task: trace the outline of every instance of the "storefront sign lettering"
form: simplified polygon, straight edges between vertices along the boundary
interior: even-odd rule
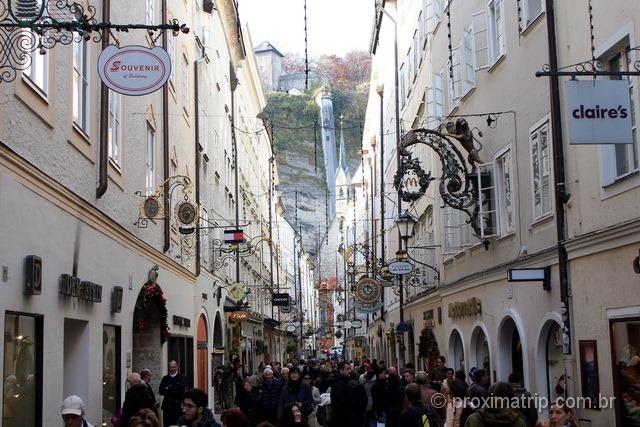
[[[449,318],[457,318],[470,316],[474,316],[482,313],[481,301],[478,298],[474,297],[464,302],[460,302],[450,303],[448,306]]]
[[[173,317],[173,324],[176,326],[184,327],[189,328],[190,326],[190,319],[175,315]]]
[[[87,281],[83,281],[79,278],[64,274],[60,278],[60,293],[65,296],[70,297],[76,297],[81,300],[100,303],[102,302],[102,286]]]
[[[100,55],[98,62],[98,73],[103,83],[112,90],[121,94],[137,96],[151,93],[161,88],[167,81],[171,73],[171,60],[167,52],[162,47],[156,47],[152,49],[142,46],[127,46],[120,48],[110,44]]]

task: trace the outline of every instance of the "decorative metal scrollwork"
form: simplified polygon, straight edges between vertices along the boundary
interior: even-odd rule
[[[595,77],[600,76],[640,76],[640,60],[633,60],[633,68],[628,71],[608,71],[606,62],[603,59],[592,59],[569,65],[554,70],[547,64],[543,65],[542,69],[535,73],[536,77],[549,76],[568,76],[572,77],[581,76],[591,76]],[[640,46],[625,50],[627,54],[640,50]]]
[[[411,153],[406,156],[402,156],[400,167],[394,178],[394,186],[397,190],[402,200],[406,202],[412,202],[420,199],[426,192],[430,183],[434,180],[430,173],[426,173],[420,166],[420,160],[412,158]]]
[[[212,239],[213,253],[213,269],[218,270],[229,265],[229,261],[235,261],[236,257],[245,258],[259,253],[259,244],[262,242],[272,242],[267,236],[257,236],[244,243],[236,244],[226,244],[223,240],[217,239]]]
[[[479,225],[479,210],[477,189],[473,186],[473,175],[466,162],[462,153],[446,135],[436,130],[424,129],[416,129],[408,132],[404,135],[400,146],[400,156],[411,158],[411,153],[406,149],[417,144],[424,144],[432,148],[438,155],[441,162],[442,174],[439,185],[439,192],[445,205],[466,213],[469,218],[468,222],[474,230],[476,237],[480,238],[481,232]],[[395,176],[404,175],[404,171],[400,168]]]
[[[97,11],[94,6],[68,0],[0,0],[0,83],[14,81],[18,70],[26,70],[31,66],[32,54],[37,51],[43,55],[58,44],[69,45],[74,41],[91,40],[99,43],[102,39],[102,30],[113,30],[127,32],[132,29],[143,29],[151,33],[169,30],[175,35],[189,32],[189,28],[175,20],[168,24],[153,25],[133,24],[113,24],[109,22],[98,22],[95,17]]]

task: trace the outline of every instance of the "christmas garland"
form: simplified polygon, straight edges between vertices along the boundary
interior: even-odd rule
[[[170,335],[168,321],[168,313],[166,305],[166,299],[161,288],[155,283],[147,282],[143,287],[136,301],[134,312],[134,325],[135,331],[143,331],[145,328],[147,319],[145,316],[149,304],[155,304],[159,311],[161,334],[160,333],[161,344],[167,341]]]
[[[257,339],[255,343],[255,351],[256,355],[260,355],[264,353],[266,348],[265,347],[265,343],[261,340]]]

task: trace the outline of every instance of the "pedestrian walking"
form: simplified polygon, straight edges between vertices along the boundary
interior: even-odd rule
[[[128,426],[130,419],[141,409],[147,409],[154,410],[155,406],[148,392],[147,387],[142,380],[139,374],[134,372],[128,375],[127,380],[130,386],[126,392],[124,402],[122,408],[122,415],[120,419],[122,426]]]
[[[549,412],[549,419],[537,423],[535,427],[579,427],[579,426],[572,408],[568,407],[563,399],[557,399],[551,406]]]
[[[473,399],[479,399],[480,401],[484,398],[488,397],[489,393],[488,392],[490,380],[489,373],[486,369],[477,369],[473,374],[473,383],[469,389],[469,397]]]
[[[289,380],[287,384],[283,386],[281,393],[278,411],[279,419],[286,405],[290,403],[296,403],[301,411],[305,419],[310,415],[313,410],[313,402],[312,391],[309,384],[303,384],[299,368],[297,366],[291,368],[289,371]]]
[[[176,424],[188,427],[221,427],[215,420],[212,411],[207,407],[208,397],[202,390],[195,388],[185,392],[182,401],[182,416],[177,420]],[[170,427],[172,424],[168,424]]]
[[[416,375],[415,379],[416,383],[420,388],[421,392],[421,401],[427,405],[432,405],[434,402],[434,398],[438,393],[438,391],[434,389],[429,381],[428,374],[424,371],[419,371]],[[445,407],[439,407],[434,409],[440,418],[444,419],[446,415]]]
[[[508,407],[508,403],[513,397],[513,390],[509,383],[502,382],[495,382],[489,389],[488,393],[489,399],[487,404],[483,407],[479,409],[466,420],[465,427],[526,427],[527,425],[523,416],[518,412]]]
[[[331,388],[331,418],[329,424],[332,427],[361,427],[364,414],[364,409],[366,409],[366,394],[362,400],[365,402],[365,406],[362,410],[362,414],[359,414],[356,406],[358,399],[358,389],[350,385],[352,369],[350,364],[345,361],[341,361],[338,365],[338,372],[335,376]],[[355,383],[360,385],[356,378]]]
[[[414,383],[415,378],[414,371],[410,369],[405,369],[402,375],[402,378],[401,385],[405,387],[409,384]]]
[[[175,425],[178,419],[181,415],[181,410],[182,398],[186,389],[186,379],[184,375],[179,372],[179,366],[175,360],[171,360],[168,365],[169,373],[162,378],[159,389],[159,394],[164,397],[161,406],[163,413],[163,426],[168,426]]]
[[[149,409],[141,409],[130,419],[127,427],[160,427],[160,422],[154,411],[152,411]]]
[[[404,389],[400,382],[400,378],[397,373],[390,373],[388,376],[387,390],[388,408],[386,423],[386,427],[397,427],[399,422],[405,397]]]
[[[387,373],[383,370],[379,370],[378,372],[376,381],[371,389],[372,403],[372,412],[375,416],[376,420],[376,425],[379,423],[385,424],[388,411],[387,386]]]
[[[152,371],[149,369],[142,369],[140,372],[140,376],[146,387],[150,398],[154,406],[153,410],[157,416],[158,414],[159,405],[157,402],[155,394],[151,385],[152,375]]]
[[[514,392],[514,396],[518,401],[518,406],[517,410],[522,414],[527,422],[528,427],[534,427],[538,420],[538,412],[530,393],[523,385],[522,374],[515,372],[509,375],[508,380]]]
[[[445,424],[446,427],[464,427],[466,420],[475,410],[467,404],[467,399],[468,393],[464,382],[460,380],[455,379],[448,384],[448,390],[446,411]]]
[[[421,399],[421,393],[420,386],[411,382],[405,389],[406,396],[409,401],[409,407],[403,411],[400,417],[398,425],[400,427],[422,427],[426,426],[433,427],[439,427],[443,425],[442,421],[430,405],[423,403]]]
[[[233,408],[227,410],[222,413],[221,418],[221,422],[223,423],[223,427],[249,427],[249,420],[242,412],[239,408]]]
[[[373,404],[372,389],[377,379],[373,370],[368,370],[365,374],[363,386],[367,398],[366,415],[366,424],[370,427],[376,427],[377,423],[377,418],[373,410]],[[363,381],[359,379],[359,381]]]
[[[84,419],[85,413],[85,407],[81,398],[75,395],[72,395],[63,400],[61,411],[61,416],[64,423],[64,427],[95,427]]]
[[[261,398],[262,392],[254,383],[252,377],[246,376],[243,382],[243,387],[241,388],[236,396],[235,403],[247,417],[251,426],[255,426],[258,422],[259,412],[261,404]]]
[[[274,373],[270,368],[266,368],[263,372],[263,382],[260,387],[262,403],[262,409],[259,418],[260,421],[267,421],[274,424],[277,422],[279,401],[282,390],[282,384],[279,380],[274,378]]]
[[[319,389],[315,386],[313,384],[312,378],[310,374],[305,374],[303,378],[303,384],[307,385],[311,388],[312,394],[312,403],[313,407],[312,412],[308,417],[308,422],[311,427],[317,426],[316,413],[318,405],[321,403],[321,395]]]
[[[284,407],[278,422],[278,427],[308,427],[310,426],[304,416],[302,411],[300,407],[297,403],[287,403]]]

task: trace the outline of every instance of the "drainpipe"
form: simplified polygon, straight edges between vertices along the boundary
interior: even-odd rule
[[[168,84],[164,84],[162,92],[162,115],[163,137],[163,182],[169,179],[169,103],[169,99]],[[165,210],[164,230],[163,231],[164,236],[163,253],[167,253],[170,248],[170,221],[171,213],[168,186],[165,185],[163,193],[163,202]],[[162,18],[162,24],[167,24],[167,0],[162,0],[161,8]],[[168,44],[168,36],[166,31],[162,31],[162,42],[165,49]]]
[[[109,100],[109,90],[105,84],[101,82],[100,103],[100,111],[99,160],[99,179],[98,186],[96,190],[96,198],[99,199],[106,193],[108,186],[108,122]],[[103,0],[102,9],[103,7],[103,22],[109,22],[110,18],[110,0]],[[109,45],[110,37],[108,29],[102,29],[102,50],[106,49]]]
[[[200,206],[200,165],[201,159],[200,126],[199,92],[199,65],[207,58],[204,46],[202,48],[201,57],[194,61],[194,107],[195,129],[195,142],[194,146],[195,162],[195,200],[198,207]],[[201,270],[201,242],[199,228],[196,226],[196,255],[195,272],[196,276],[200,274]]]
[[[230,120],[234,162],[235,186],[235,223],[236,229],[239,229],[239,214],[240,216],[239,207],[240,202],[239,199],[239,181],[238,148],[235,125],[235,91],[239,82],[232,62],[230,62],[230,78],[231,100],[231,116]],[[240,282],[240,264],[239,247],[238,245],[235,254],[236,258],[235,275],[236,282]]]
[[[572,353],[571,322],[570,310],[571,302],[569,278],[568,257],[565,244],[567,238],[566,225],[566,219],[564,207],[570,197],[566,190],[565,177],[564,152],[559,82],[558,75],[550,77],[550,103],[552,126],[552,144],[554,156],[555,212],[557,236],[559,278],[561,299],[561,312],[563,320],[563,353],[565,361],[565,373],[576,379]],[[551,70],[558,70],[558,64],[556,38],[554,0],[545,0],[548,44],[549,54],[549,65]],[[574,381],[567,381],[571,385]]]
[[[380,98],[380,220],[381,256],[381,262],[380,266],[381,268],[385,261],[385,193],[384,188],[385,184],[384,169],[384,105],[384,85],[380,85],[375,89]],[[384,323],[384,310],[385,294],[384,289],[381,293],[381,301],[383,305],[380,312],[380,318]]]

